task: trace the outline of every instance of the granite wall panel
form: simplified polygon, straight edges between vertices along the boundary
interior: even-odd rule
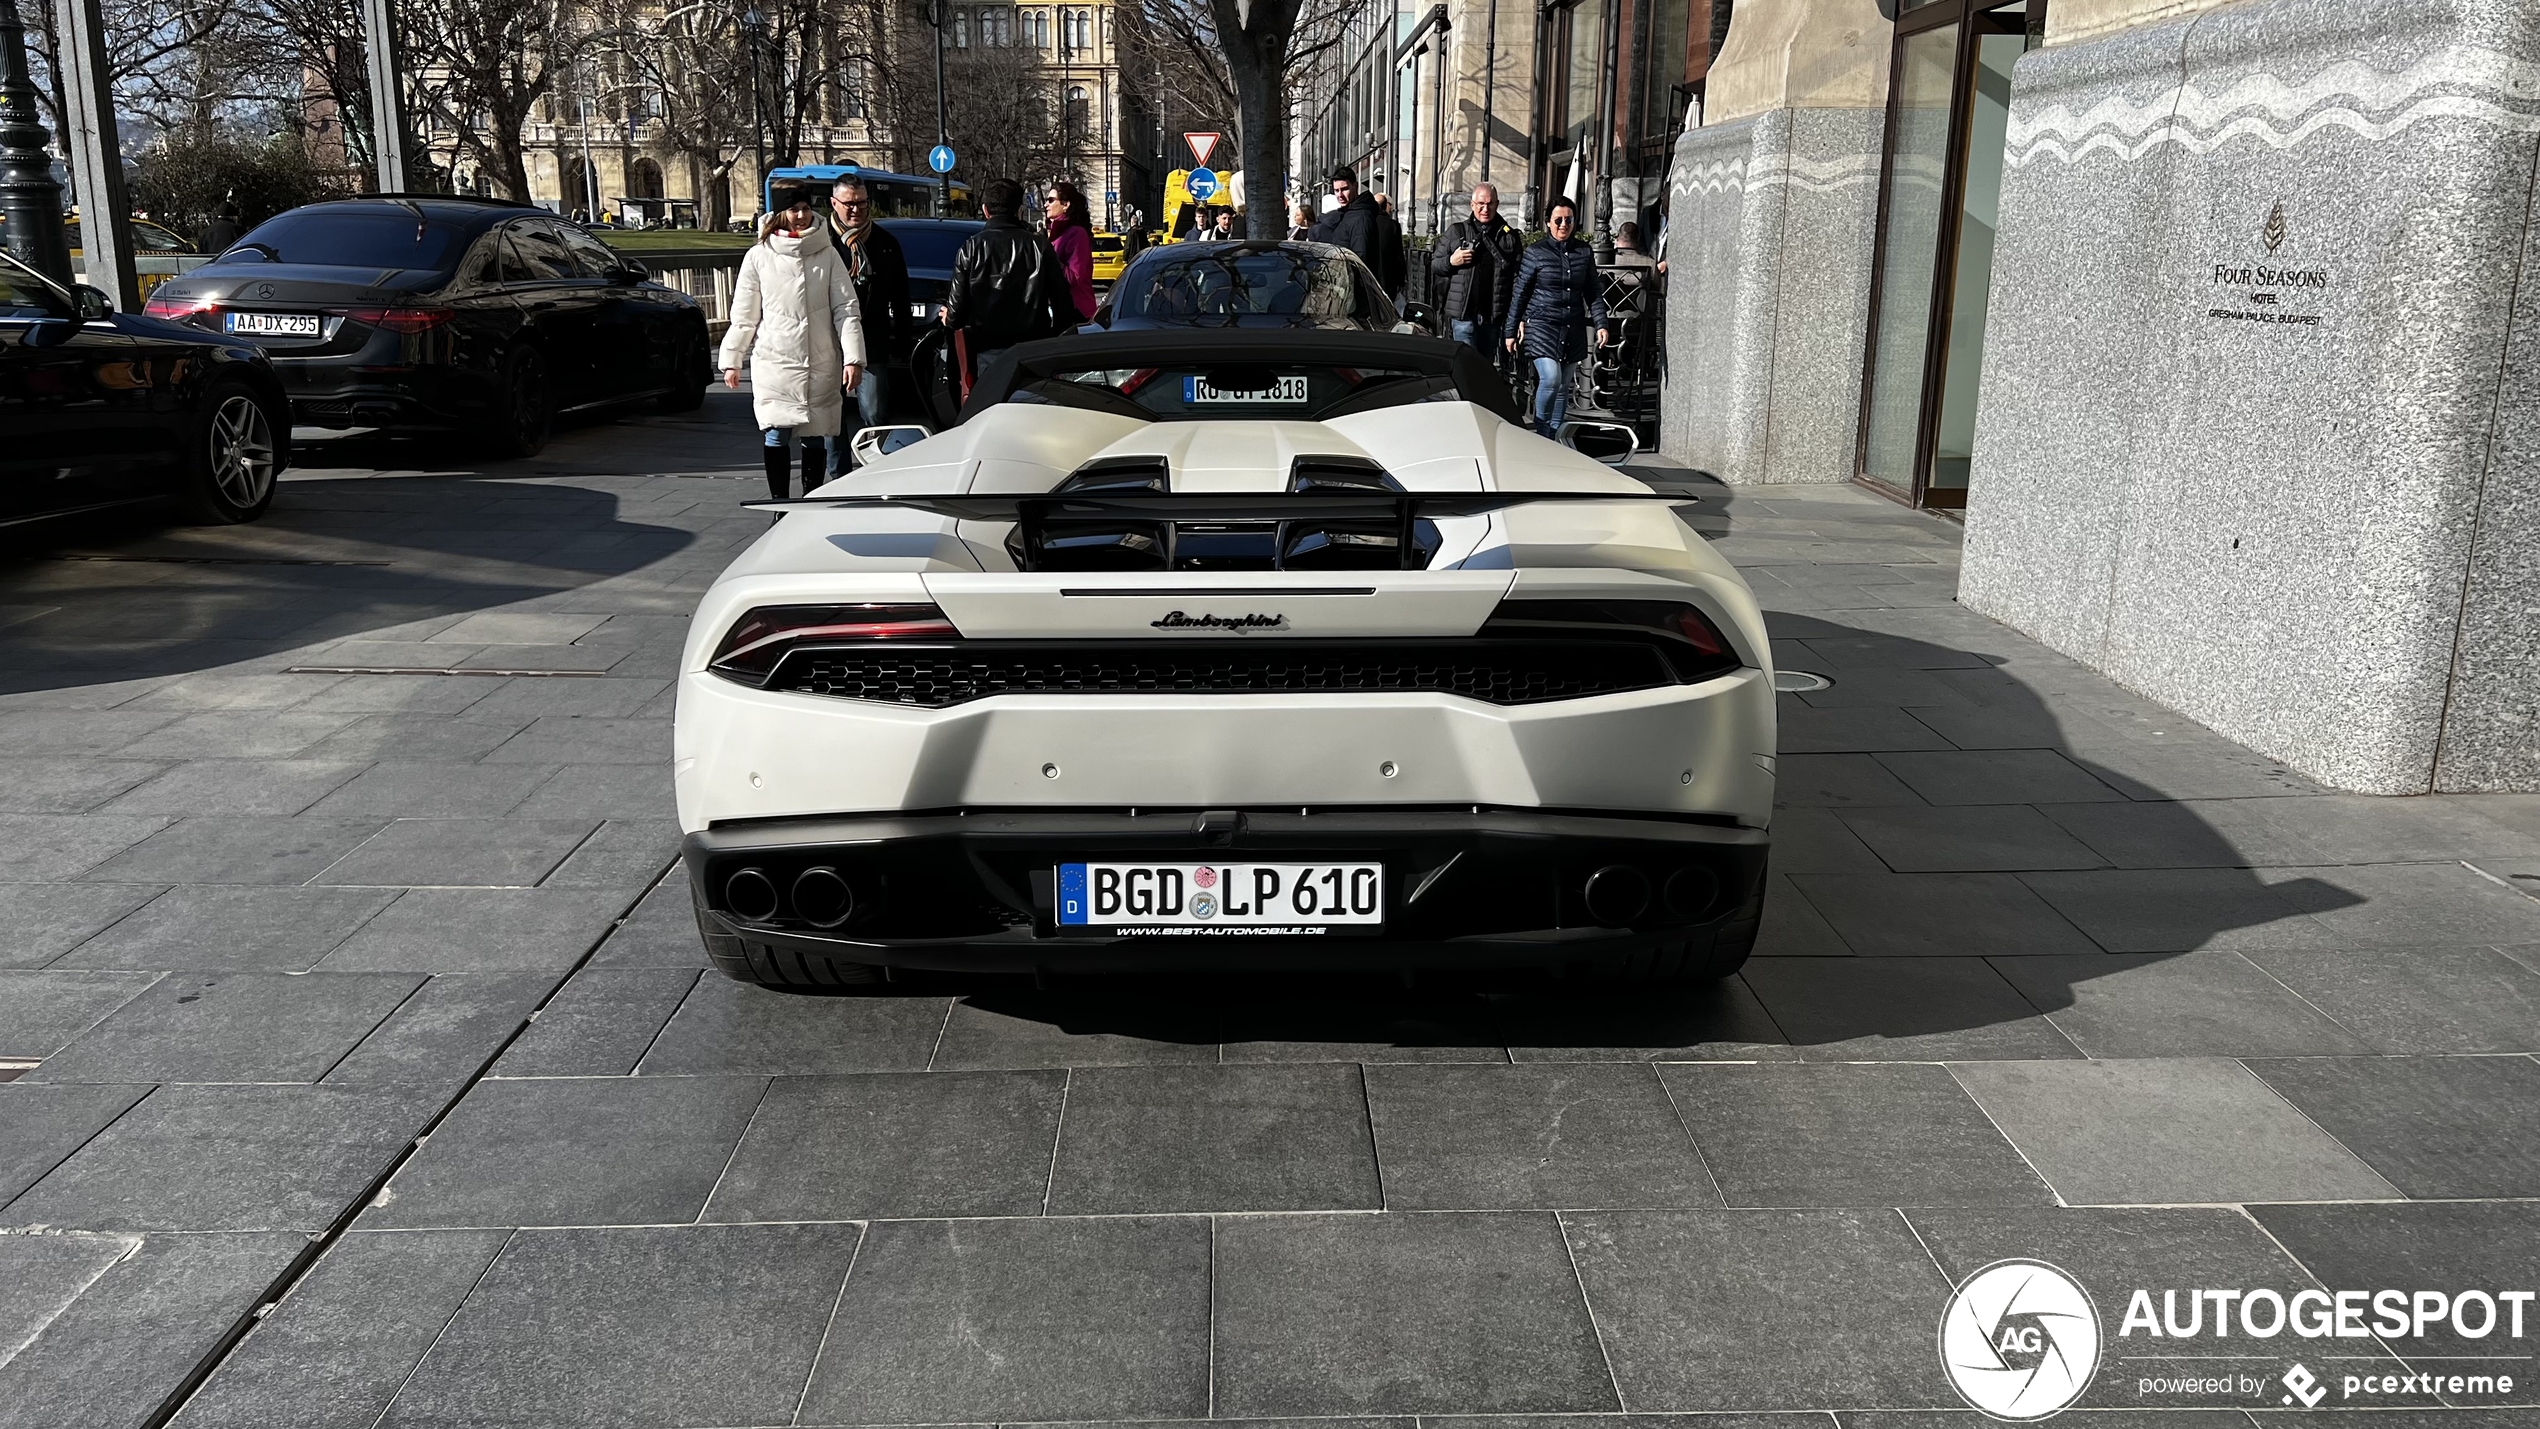
[[[2230,735],[2338,786],[2388,794],[2434,788],[2446,712],[2481,724],[2444,762],[2443,787],[2535,787],[2495,782],[2499,744],[2531,716],[2528,620],[2461,619],[2483,502],[2498,515],[2497,540],[2481,543],[2479,604],[2518,611],[2534,603],[2526,522],[2533,468],[2500,460],[2529,405],[2529,381],[2502,383],[2540,132],[2540,13],[2514,0],[2256,0],[2026,57],[2017,70],[1962,599]]]
[[[1662,447],[1733,484],[1833,482],[1851,479],[1859,409],[1861,358],[1877,191],[1882,114],[1866,109],[1783,108],[1734,122],[1688,130],[1679,141],[1670,176],[1668,377],[1662,393]]]

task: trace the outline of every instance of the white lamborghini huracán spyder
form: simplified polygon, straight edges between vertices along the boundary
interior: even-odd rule
[[[688,873],[707,949],[730,976],[797,991],[874,981],[896,968],[1043,971],[1225,967],[1495,969],[1659,982],[1721,977],[1742,963],[1758,932],[1774,786],[1775,710],[1766,630],[1747,586],[1658,492],[1516,422],[1503,381],[1467,348],[1375,332],[1165,332],[1062,338],[1015,348],[984,376],[952,428],[886,455],[798,503],[718,579],[697,610],[677,692],[676,781]]]

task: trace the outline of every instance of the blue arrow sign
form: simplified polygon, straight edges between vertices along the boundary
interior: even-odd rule
[[[938,144],[931,149],[928,156],[928,163],[933,172],[940,174],[947,174],[954,168],[956,160],[955,151],[947,144]]]
[[[1221,186],[1216,172],[1206,168],[1198,168],[1189,171],[1186,182],[1188,191],[1194,199],[1205,201],[1216,196]]]

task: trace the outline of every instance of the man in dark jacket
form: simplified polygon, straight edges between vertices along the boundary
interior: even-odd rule
[[[1523,254],[1509,305],[1517,330],[1505,339],[1506,347],[1530,360],[1535,371],[1534,426],[1541,435],[1555,438],[1566,419],[1574,366],[1588,355],[1587,333],[1592,329],[1598,348],[1609,340],[1603,286],[1592,247],[1576,237],[1577,209],[1572,199],[1555,197],[1545,214],[1548,236],[1527,247]]]
[[[983,370],[990,360],[1017,343],[1051,337],[1072,327],[1089,315],[1076,312],[1062,265],[1044,235],[1018,220],[1023,194],[1020,184],[1010,179],[996,179],[980,190],[984,228],[965,241],[956,258],[943,318],[947,326],[963,335],[973,373]]]
[[[1388,296],[1401,292],[1407,273],[1399,227],[1370,194],[1359,187],[1354,168],[1342,164],[1331,173],[1331,192],[1339,204],[1314,225],[1312,239],[1349,249],[1365,263]]]
[[[858,302],[859,319],[869,360],[853,396],[862,426],[880,426],[889,421],[889,367],[906,365],[911,342],[910,287],[904,253],[897,239],[874,221],[874,207],[867,187],[851,176],[838,181],[831,191],[832,238],[847,264]],[[830,441],[829,462],[832,478],[851,468],[853,459],[848,440]]]
[[[1450,322],[1453,340],[1469,345],[1496,364],[1501,354],[1501,334],[1524,246],[1522,236],[1499,215],[1497,188],[1486,181],[1472,191],[1470,217],[1453,223],[1437,241],[1431,262],[1433,277],[1441,283],[1439,313]]]

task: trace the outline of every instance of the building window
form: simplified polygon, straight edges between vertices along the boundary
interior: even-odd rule
[[[867,114],[866,98],[869,79],[866,60],[860,59],[847,60],[840,70],[841,86],[841,112],[843,118],[852,120],[865,118]]]
[[[967,9],[954,11],[953,24],[953,45],[957,48],[968,48],[970,44],[970,30],[971,14]]]

